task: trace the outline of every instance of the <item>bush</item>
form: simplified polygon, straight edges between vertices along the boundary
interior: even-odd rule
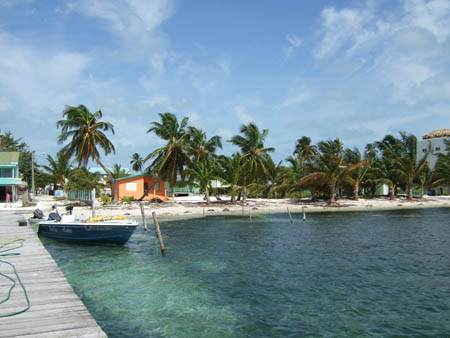
[[[121,198],[121,203],[130,203],[134,201],[135,200],[134,197],[130,196],[130,197],[125,196]]]
[[[102,206],[103,205],[109,205],[113,203],[111,196],[104,194],[105,195],[101,195]]]

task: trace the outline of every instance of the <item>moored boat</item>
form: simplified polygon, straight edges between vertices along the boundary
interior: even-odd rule
[[[40,221],[38,234],[47,237],[60,240],[80,242],[123,244],[127,242],[137,227],[138,223],[133,220],[128,220],[124,217],[100,218],[90,218],[86,220],[80,220],[74,219],[73,215],[66,215],[59,220],[52,220]]]

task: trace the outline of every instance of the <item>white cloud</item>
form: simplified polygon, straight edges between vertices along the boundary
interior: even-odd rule
[[[241,105],[237,105],[233,107],[232,111],[235,116],[236,116],[240,123],[245,124],[247,124],[251,122],[253,122],[256,120],[247,112],[247,108],[245,106]]]
[[[172,15],[173,9],[171,0],[118,0],[114,1],[104,0],[82,0],[78,2],[69,4],[69,8],[82,14],[88,16],[102,19],[109,23],[109,30],[125,43],[129,55],[134,54],[143,55],[151,49],[158,49],[165,45],[165,35],[157,31],[159,26]]]
[[[295,50],[302,44],[302,39],[295,35],[292,35],[288,34],[287,36],[286,34],[286,39],[288,42],[288,46],[284,47],[283,46],[283,51],[286,58],[291,58],[294,54]]]
[[[312,94],[308,91],[301,91],[301,92],[290,95],[283,100],[276,108],[281,109],[292,106],[297,106],[306,101],[312,98]]]

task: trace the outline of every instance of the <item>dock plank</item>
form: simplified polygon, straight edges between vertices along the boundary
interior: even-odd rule
[[[0,246],[12,240],[24,239],[23,247],[3,253],[20,253],[20,255],[12,256],[0,256],[1,260],[14,264],[18,274],[27,291],[31,305],[29,310],[21,314],[9,317],[0,318],[0,337],[83,337],[88,338],[107,337],[91,315],[85,306],[75,293],[62,272],[40,241],[36,233],[29,227],[18,227],[18,220],[22,215],[1,211],[0,216]],[[26,300],[21,287],[17,284],[11,293],[11,298],[0,305],[0,315],[10,314],[26,308]],[[7,294],[12,282],[0,276],[0,294],[2,298]],[[0,271],[17,281],[11,267],[4,263],[0,263]]]

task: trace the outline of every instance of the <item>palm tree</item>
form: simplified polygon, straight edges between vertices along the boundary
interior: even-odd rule
[[[345,160],[345,154],[342,143],[339,139],[323,141],[318,143],[318,153],[313,164],[308,168],[309,172],[300,182],[303,184],[311,185],[320,187],[324,186],[328,187],[330,195],[330,202],[335,204],[336,200],[337,189],[344,183],[352,169],[347,166]]]
[[[301,198],[302,193],[305,188],[305,185],[300,183],[300,180],[306,175],[304,162],[297,157],[291,155],[284,160],[289,164],[287,166],[280,168],[281,172],[282,182],[276,189],[286,195],[287,194],[298,193]]]
[[[227,156],[223,155],[219,157],[218,161],[220,170],[220,174],[219,175],[220,179],[224,184],[229,185],[228,193],[229,193],[231,198],[230,203],[235,205],[237,194],[241,189],[240,182],[242,169],[241,168],[242,160],[242,156],[238,151],[231,156]]]
[[[52,179],[55,184],[61,185],[63,190],[64,198],[68,198],[67,189],[67,184],[69,179],[73,172],[73,168],[71,163],[67,162],[62,152],[58,152],[55,160],[51,155],[47,155],[46,160],[47,158],[48,164],[41,167],[50,175]]]
[[[296,143],[295,149],[293,153],[293,155],[297,155],[298,158],[303,161],[307,162],[313,159],[314,157],[317,153],[317,148],[316,146],[311,144],[311,138],[307,137],[308,136],[303,136],[303,137],[297,140]]]
[[[354,199],[357,200],[359,199],[359,192],[361,183],[365,177],[370,167],[370,163],[367,159],[369,154],[365,153],[363,159],[359,150],[356,146],[353,150],[348,148],[345,151],[345,158],[346,164],[351,171],[351,172],[347,179],[353,187],[353,191]]]
[[[117,179],[129,176],[129,172],[124,168],[122,168],[120,164],[114,164],[111,172],[114,179]]]
[[[242,166],[244,170],[248,175],[242,185],[243,187],[243,203],[246,203],[247,188],[249,184],[253,183],[257,177],[263,175],[267,172],[266,160],[269,152],[272,152],[276,149],[272,147],[264,147],[264,141],[268,134],[269,130],[265,128],[261,133],[255,123],[250,123],[247,125],[241,125],[240,132],[244,136],[238,135],[233,136],[229,141],[240,148],[243,155],[243,161]]]
[[[194,186],[198,186],[205,194],[207,206],[210,204],[210,187],[211,181],[219,178],[217,171],[217,167],[216,160],[212,160],[209,164],[205,161],[196,160],[190,163],[184,171],[184,175],[189,175],[189,183]]]
[[[425,189],[427,189],[431,186],[433,177],[432,172],[428,164],[427,162],[427,164],[423,171],[416,177],[416,181],[414,182],[419,185],[420,189],[420,199],[422,199],[424,195]]]
[[[279,187],[282,185],[282,172],[281,167],[282,160],[277,164],[275,163],[269,154],[267,154],[266,162],[266,172],[264,176],[260,176],[255,182],[249,185],[249,191],[257,195],[261,193],[264,198],[273,198],[275,197]]]
[[[383,152],[383,155],[390,159],[395,166],[390,170],[398,176],[401,181],[407,185],[408,193],[408,200],[413,200],[413,193],[414,183],[416,179],[426,167],[428,156],[431,151],[431,147],[420,160],[418,159],[417,146],[418,141],[416,136],[411,134],[408,135],[404,132],[400,132],[400,140],[391,135],[386,135],[380,145]]]
[[[105,172],[110,180],[115,203],[117,203],[117,194],[116,187],[112,174],[103,164],[100,160],[100,149],[104,151],[105,156],[111,153],[115,153],[115,149],[113,144],[104,133],[110,131],[114,134],[114,128],[112,124],[108,122],[101,122],[102,114],[101,109],[92,114],[83,104],[76,107],[68,106],[64,109],[63,114],[64,119],[57,121],[57,127],[61,129],[61,133],[58,139],[58,143],[63,144],[67,139],[69,142],[63,149],[66,160],[74,156],[77,162],[79,167],[86,167],[90,159],[93,159]]]
[[[131,158],[130,164],[132,164],[132,169],[137,172],[141,172],[143,168],[144,161],[140,154],[136,153],[134,153]]]
[[[217,149],[218,148],[222,149],[221,136],[214,136],[207,140],[206,133],[202,130],[191,126],[189,129],[189,143],[188,147],[190,156],[192,157],[192,161],[199,160],[205,161],[209,161],[214,156]]]
[[[435,165],[432,175],[432,185],[435,186],[445,185],[450,186],[450,140],[444,140],[446,147],[446,153],[438,153],[438,159]]]
[[[166,112],[167,113],[158,113],[162,122],[151,122],[152,126],[146,133],[153,132],[162,139],[168,142],[166,145],[155,150],[148,155],[144,160],[145,162],[152,158],[154,159],[146,171],[151,172],[155,172],[159,178],[167,181],[172,189],[175,185],[177,180],[177,174],[180,173],[184,179],[184,168],[190,161],[187,153],[189,138],[189,134],[186,129],[188,120],[185,116],[179,124],[177,118],[174,114]]]
[[[67,187],[70,189],[79,190],[90,190],[95,189],[99,190],[104,188],[104,186],[101,182],[97,174],[89,172],[89,170],[83,167],[74,169],[70,176],[70,180]]]

